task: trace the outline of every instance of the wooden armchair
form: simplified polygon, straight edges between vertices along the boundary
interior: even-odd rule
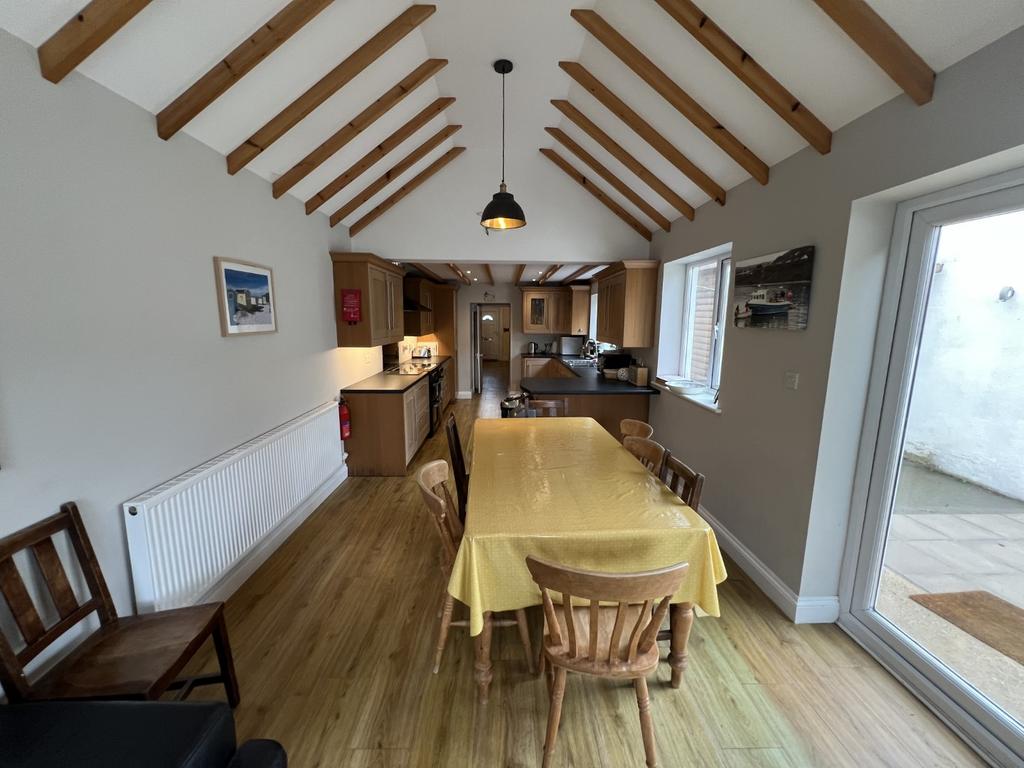
[[[0,589],[21,636],[20,650],[0,631],[0,680],[10,702],[63,699],[157,699],[168,690],[178,690],[178,699],[184,699],[196,685],[224,684],[231,707],[237,706],[240,699],[221,602],[118,618],[102,573],[75,503],[64,503],[59,513],[0,540]],[[24,667],[70,629],[95,611],[101,626],[40,678],[30,683]],[[13,558],[16,553],[29,549],[43,578],[53,611],[40,611],[43,601],[34,601]],[[70,541],[88,589],[88,599],[79,603],[57,551],[53,537],[64,532]],[[220,665],[220,673],[177,680],[177,676],[208,638],[212,638]],[[41,614],[55,613],[59,619],[46,626]]]
[[[655,441],[644,438],[627,436],[623,440],[623,446],[655,476],[660,478],[662,474],[666,457],[668,452],[663,446]]]
[[[549,717],[543,757],[543,768],[548,768],[554,751],[568,671],[601,677],[633,680],[648,766],[656,766],[656,753],[646,676],[656,669],[660,655],[656,640],[658,630],[668,610],[671,596],[677,592],[688,569],[688,564],[681,563],[653,571],[629,574],[613,574],[583,571],[529,557],[525,561],[534,580],[541,589],[545,619],[542,663],[552,667]],[[556,608],[550,596],[551,591],[561,593],[561,604]]]
[[[424,465],[417,473],[416,478],[422,496],[440,540],[442,549],[441,565],[444,583],[440,626],[433,671],[438,673],[445,648],[450,627],[469,627],[468,620],[452,620],[455,599],[447,589],[463,532],[463,526],[453,513],[454,507],[447,485],[448,465],[444,460],[435,460]],[[492,619],[489,614],[486,621],[490,626],[483,631],[490,634],[490,627],[517,626],[525,652],[529,672],[533,674],[534,664],[525,609],[515,610],[515,619]]]

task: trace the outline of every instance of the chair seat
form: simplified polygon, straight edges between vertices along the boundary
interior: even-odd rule
[[[618,647],[610,663],[607,659],[592,660],[585,658],[590,644],[590,607],[577,607],[573,609],[577,634],[577,659],[570,656],[567,628],[563,607],[556,604],[555,609],[563,642],[555,643],[547,633],[544,638],[545,655],[555,664],[580,673],[606,677],[633,678],[645,675],[657,667],[661,652],[655,643],[646,653],[639,653],[632,663],[621,659],[628,656],[628,649],[632,630],[642,609],[642,605],[630,605],[624,613],[623,627]],[[601,606],[598,612],[598,637],[597,648],[610,648],[617,610],[617,606]]]
[[[223,603],[212,603],[136,616],[121,617],[101,627],[33,685],[30,696],[31,700],[115,698],[155,698],[163,692],[211,633],[213,626],[223,609]]]

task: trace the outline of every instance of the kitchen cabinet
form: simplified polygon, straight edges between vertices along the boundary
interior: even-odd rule
[[[613,264],[597,275],[598,291],[597,340],[627,348],[650,348],[654,342],[656,293],[659,261],[629,261]]]
[[[589,337],[591,333],[590,324],[590,310],[591,290],[589,285],[582,286],[571,286],[569,335]]]
[[[565,365],[555,358],[535,358],[523,357],[522,362],[522,378],[573,378],[578,376]]]
[[[442,412],[454,401],[456,396],[457,374],[455,358],[450,358],[444,362],[442,367],[444,371],[444,380],[442,392]]]
[[[572,314],[573,310],[572,293],[569,288],[553,287],[551,288],[523,289],[523,334],[571,335],[573,321]]]
[[[403,283],[403,293],[405,298],[418,305],[424,309],[408,311],[404,312],[404,331],[406,335],[423,336],[433,333],[435,329],[434,312],[434,284],[424,278],[406,277]]]
[[[403,301],[403,269],[370,253],[332,253],[337,333],[338,347],[372,347],[400,341],[404,334]],[[345,321],[342,312],[342,293],[346,290],[359,291],[360,320],[356,321]]]
[[[430,416],[429,409],[429,381],[426,377],[415,385],[404,392],[402,396],[404,420],[405,448],[405,464],[407,465],[428,436]]]

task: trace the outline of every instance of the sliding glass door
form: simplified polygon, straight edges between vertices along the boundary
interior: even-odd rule
[[[1024,757],[1024,356],[1024,188],[1019,175],[1009,174],[900,206],[872,374],[872,393],[858,471],[863,529],[850,554],[845,611],[841,623],[997,764],[1018,765]]]

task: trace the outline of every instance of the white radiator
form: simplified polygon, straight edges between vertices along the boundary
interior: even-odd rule
[[[137,609],[141,613],[189,605],[230,595],[313,509],[345,478],[343,445],[340,439],[337,404],[326,403],[123,504]]]

